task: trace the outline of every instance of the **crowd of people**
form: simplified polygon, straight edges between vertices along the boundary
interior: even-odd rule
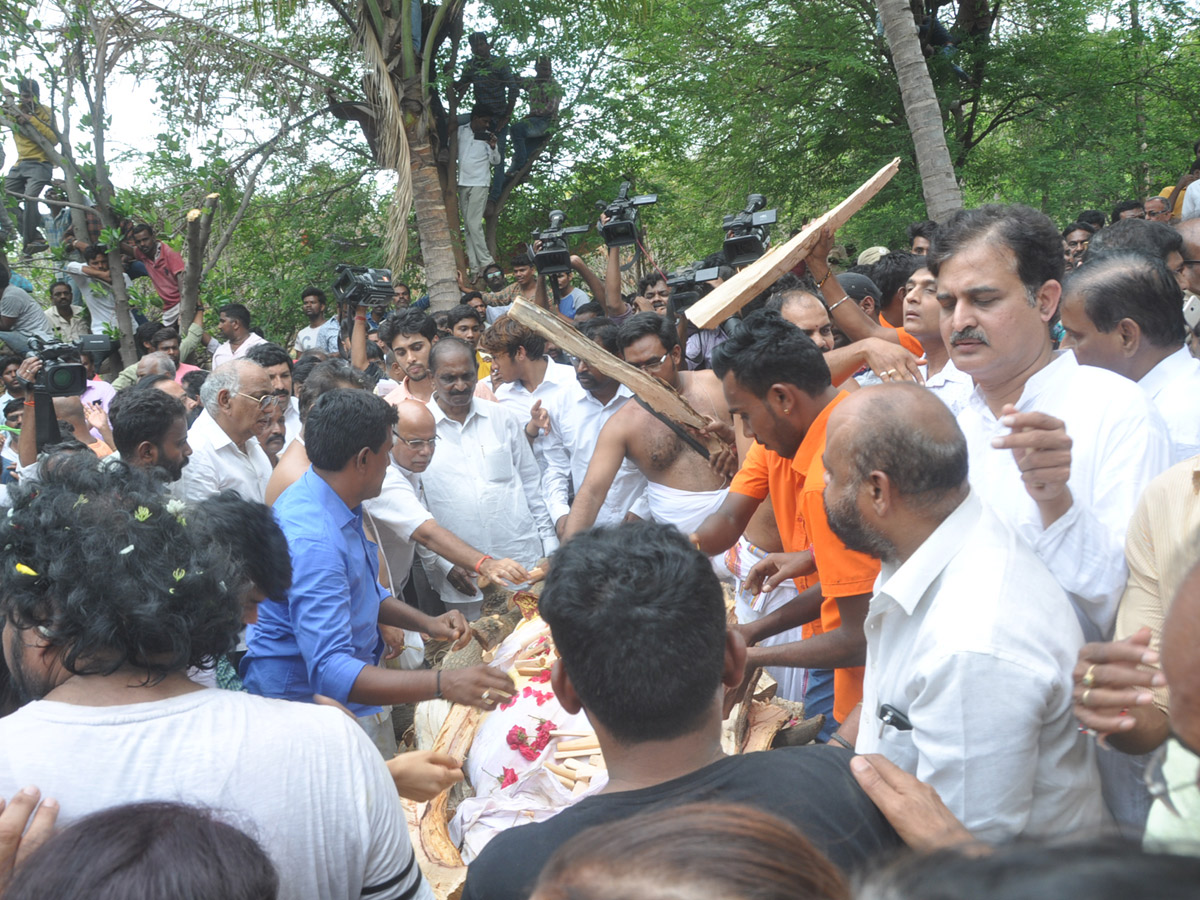
[[[137,362],[124,369],[77,346],[41,355],[38,342],[77,340],[114,322],[108,251],[63,229],[44,235],[81,254],[50,287],[46,310],[0,266],[4,482],[0,550],[0,797],[0,891],[4,897],[133,895],[169,870],[200,897],[428,897],[400,801],[429,799],[463,778],[460,758],[399,748],[392,707],[440,698],[489,712],[513,693],[513,680],[496,666],[431,667],[423,642],[465,646],[483,606],[481,580],[519,587],[546,573],[539,608],[561,657],[547,684],[568,713],[587,712],[608,766],[608,786],[550,819],[502,832],[469,865],[466,898],[657,896],[886,897],[1124,896],[1148,883],[1159,896],[1186,897],[1200,880],[1200,620],[1200,359],[1200,218],[1187,217],[1190,186],[1073,217],[1063,229],[1031,207],[993,204],[910,226],[905,248],[871,247],[842,272],[830,264],[836,236],[826,231],[803,262],[716,328],[696,328],[684,305],[735,274],[718,254],[717,277],[688,296],[657,269],[623,292],[621,247],[608,248],[603,277],[574,255],[567,273],[538,274],[535,247],[511,259],[512,283],[467,231],[471,269],[495,287],[432,314],[399,282],[388,302],[334,304],[314,285],[296,299],[309,324],[287,340],[270,341],[238,302],[180,323],[183,260],[146,225],[130,225],[127,274],[150,277],[164,312],[136,329]],[[732,757],[721,750],[721,721],[760,667],[820,725],[816,744]],[[500,153],[494,118],[511,116],[516,82],[478,34],[460,89],[474,83],[477,108],[458,145],[484,161],[464,187],[464,209],[482,209]],[[614,357],[671,387],[707,422],[692,430],[651,407],[599,361]],[[558,108],[547,64],[531,90],[546,104],[512,127],[518,169]],[[540,307],[582,339],[571,355],[511,314],[518,298]],[[42,237],[27,200],[20,225],[30,251]],[[55,389],[51,371],[79,371],[81,393]],[[36,83],[21,84],[31,115],[40,120]]]

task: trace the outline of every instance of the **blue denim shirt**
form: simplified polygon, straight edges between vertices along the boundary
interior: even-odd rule
[[[273,511],[288,541],[293,571],[293,585],[285,601],[269,599],[259,605],[258,622],[247,629],[247,653],[239,667],[247,690],[264,696],[310,702],[316,692],[346,705],[357,718],[378,713],[381,707],[350,703],[347,696],[363,667],[378,664],[384,648],[378,625],[379,605],[388,594],[379,583],[377,547],[364,536],[361,505],[351,511],[323,479],[311,469],[278,497]]]

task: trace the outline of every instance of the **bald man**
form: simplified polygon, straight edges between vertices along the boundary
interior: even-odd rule
[[[1032,550],[969,489],[967,443],[949,409],[932,393],[910,384],[869,387],[846,399],[830,414],[824,460],[826,471],[825,504],[830,527],[849,548],[875,556],[883,562],[864,624],[868,656],[856,752],[877,753],[932,787],[976,838],[988,841],[1094,832],[1106,822],[1093,743],[1078,731],[1071,710],[1072,667],[1084,637],[1066,593]]]

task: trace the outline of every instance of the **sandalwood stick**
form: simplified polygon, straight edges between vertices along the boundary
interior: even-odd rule
[[[564,759],[570,757],[589,757],[595,754],[597,748],[586,748],[582,749],[563,751],[556,751],[554,755],[556,760]]]
[[[557,745],[557,749],[563,751],[589,749],[594,750],[599,748],[598,740],[594,734],[590,736],[576,740],[566,741],[560,741]]]
[[[870,178],[852,194],[831,210],[815,220],[785,244],[759,258],[684,311],[684,315],[700,329],[712,328],[735,313],[766,288],[804,259],[819,240],[822,230],[827,226],[834,230],[840,229],[852,215],[864,206],[898,171],[900,160],[896,158]]]

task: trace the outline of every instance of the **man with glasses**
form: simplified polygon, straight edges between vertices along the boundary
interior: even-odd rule
[[[593,526],[624,460],[629,460],[647,479],[645,495],[653,520],[672,524],[689,534],[726,498],[728,479],[710,467],[707,450],[692,435],[663,420],[638,403],[627,403],[610,418],[600,431],[591,461],[563,529],[564,539]],[[682,352],[675,329],[656,313],[639,313],[620,325],[616,343],[627,362],[676,389],[697,412],[733,427],[719,380],[709,371],[688,372],[681,367]]]
[[[1180,222],[1174,228],[1183,238],[1182,254],[1182,268],[1181,279],[1185,290],[1193,295],[1200,295],[1200,218]]]
[[[1145,200],[1143,204],[1144,215],[1147,220],[1160,222],[1164,224],[1169,224],[1171,217],[1171,209],[1166,199],[1160,196],[1153,196]]]
[[[217,367],[205,382],[200,391],[204,411],[189,429],[188,440],[194,452],[182,477],[171,489],[181,499],[198,502],[224,490],[235,490],[243,499],[263,502],[272,467],[269,459],[255,437],[257,423],[275,408],[282,408],[283,398],[273,393],[270,377],[262,365],[247,359],[236,359]]]
[[[418,544],[437,554],[453,566],[447,577],[452,585],[468,596],[474,593],[471,573],[478,565],[478,573],[494,581],[521,583],[528,581],[530,575],[522,565],[511,559],[496,559],[475,548],[439,524],[424,503],[421,476],[427,469],[434,455],[437,440],[435,420],[427,405],[409,398],[397,404],[398,420],[393,433],[394,441],[380,496],[364,501],[364,507],[380,545],[393,593],[399,594],[412,567],[415,549]]]

